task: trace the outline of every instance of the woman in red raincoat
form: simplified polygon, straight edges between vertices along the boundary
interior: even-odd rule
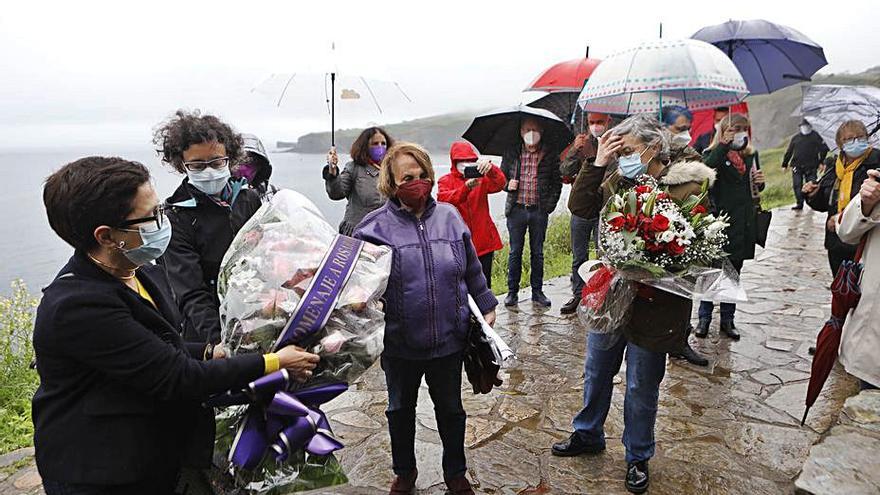
[[[501,191],[506,182],[505,174],[495,165],[488,161],[480,160],[472,146],[468,142],[460,141],[452,144],[450,151],[451,169],[450,173],[440,178],[438,185],[438,201],[453,204],[457,208],[471,232],[476,251],[482,265],[487,284],[491,290],[491,280],[493,253],[502,248],[501,239],[491,216],[487,196]],[[466,178],[464,174],[467,167],[478,172],[480,177]]]

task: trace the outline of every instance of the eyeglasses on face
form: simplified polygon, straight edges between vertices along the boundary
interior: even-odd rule
[[[162,228],[164,224],[168,221],[166,211],[166,206],[161,204],[156,206],[151,216],[132,219],[127,220],[117,225],[116,229],[121,231],[132,232],[137,232],[140,230],[127,228],[128,227],[145,223],[154,222],[156,226],[157,230]]]
[[[228,166],[230,161],[228,157],[225,156],[206,161],[187,161],[183,162],[183,166],[189,171],[198,172],[205,170],[206,168],[221,169]]]

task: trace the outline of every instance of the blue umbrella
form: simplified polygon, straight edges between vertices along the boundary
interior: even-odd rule
[[[703,28],[691,37],[710,43],[721,49],[732,60],[743,77],[751,94],[768,94],[788,86],[810,80],[813,74],[827,64],[823,48],[795,29],[763,20],[732,21]]]

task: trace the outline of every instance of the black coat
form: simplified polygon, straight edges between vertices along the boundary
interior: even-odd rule
[[[831,166],[819,180],[819,187],[815,194],[805,198],[808,205],[816,211],[827,212],[829,217],[838,213],[837,206],[839,194],[839,187],[835,167]],[[865,160],[854,172],[850,194],[850,199],[858,195],[862,184],[868,177],[867,173],[868,169],[880,169],[880,151],[873,149]],[[835,232],[828,231],[826,227],[824,245],[827,250],[839,252],[850,258],[854,256],[856,247],[842,242]]]
[[[204,343],[209,341],[215,343],[220,342],[219,298],[217,292],[217,279],[222,260],[234,237],[261,205],[261,199],[255,191],[250,189],[241,189],[235,197],[231,208],[220,206],[185,181],[166,202],[170,207],[168,215],[172,225],[172,238],[165,254],[158,262],[167,268],[168,280],[184,319],[183,335],[186,341]]]
[[[540,211],[546,214],[552,213],[556,207],[562,192],[562,178],[560,172],[560,149],[546,149],[543,157],[538,166],[538,183],[537,187]],[[521,146],[504,155],[502,159],[501,170],[508,179],[508,183],[503,188],[508,194],[504,213],[508,216],[517,201],[519,190],[513,191],[508,190],[509,180],[514,179],[518,180],[520,176],[520,164],[522,151]]]
[[[32,403],[37,468],[44,478],[62,482],[105,485],[135,483],[176,472],[181,465],[200,467],[209,465],[213,442],[213,412],[199,404],[210,395],[242,386],[264,374],[263,356],[251,354],[213,361],[200,361],[190,356],[203,352],[202,346],[186,346],[179,334],[179,316],[160,266],[143,266],[137,276],[155,303],[155,307],[125,285],[93,264],[83,253],[77,252],[45,291],[38,309],[33,337],[40,382]]]
[[[829,150],[819,134],[814,130],[810,134],[804,135],[799,133],[793,136],[785,153],[782,163],[782,167],[784,168],[790,165],[800,171],[815,171],[825,158]]]

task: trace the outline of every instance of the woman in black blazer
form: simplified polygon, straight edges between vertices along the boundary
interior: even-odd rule
[[[182,468],[208,468],[213,444],[213,411],[200,405],[210,395],[241,386],[267,373],[286,367],[296,379],[307,379],[319,357],[292,346],[267,355],[249,354],[230,358],[204,344],[184,344],[180,334],[180,318],[162,269],[151,262],[161,255],[171,238],[170,226],[150,181],[149,173],[143,165],[118,158],[88,157],[68,164],[48,178],[44,190],[44,201],[51,228],[76,249],[73,256],[45,291],[37,312],[34,339],[40,383],[32,403],[37,465],[47,494],[172,494]]]

